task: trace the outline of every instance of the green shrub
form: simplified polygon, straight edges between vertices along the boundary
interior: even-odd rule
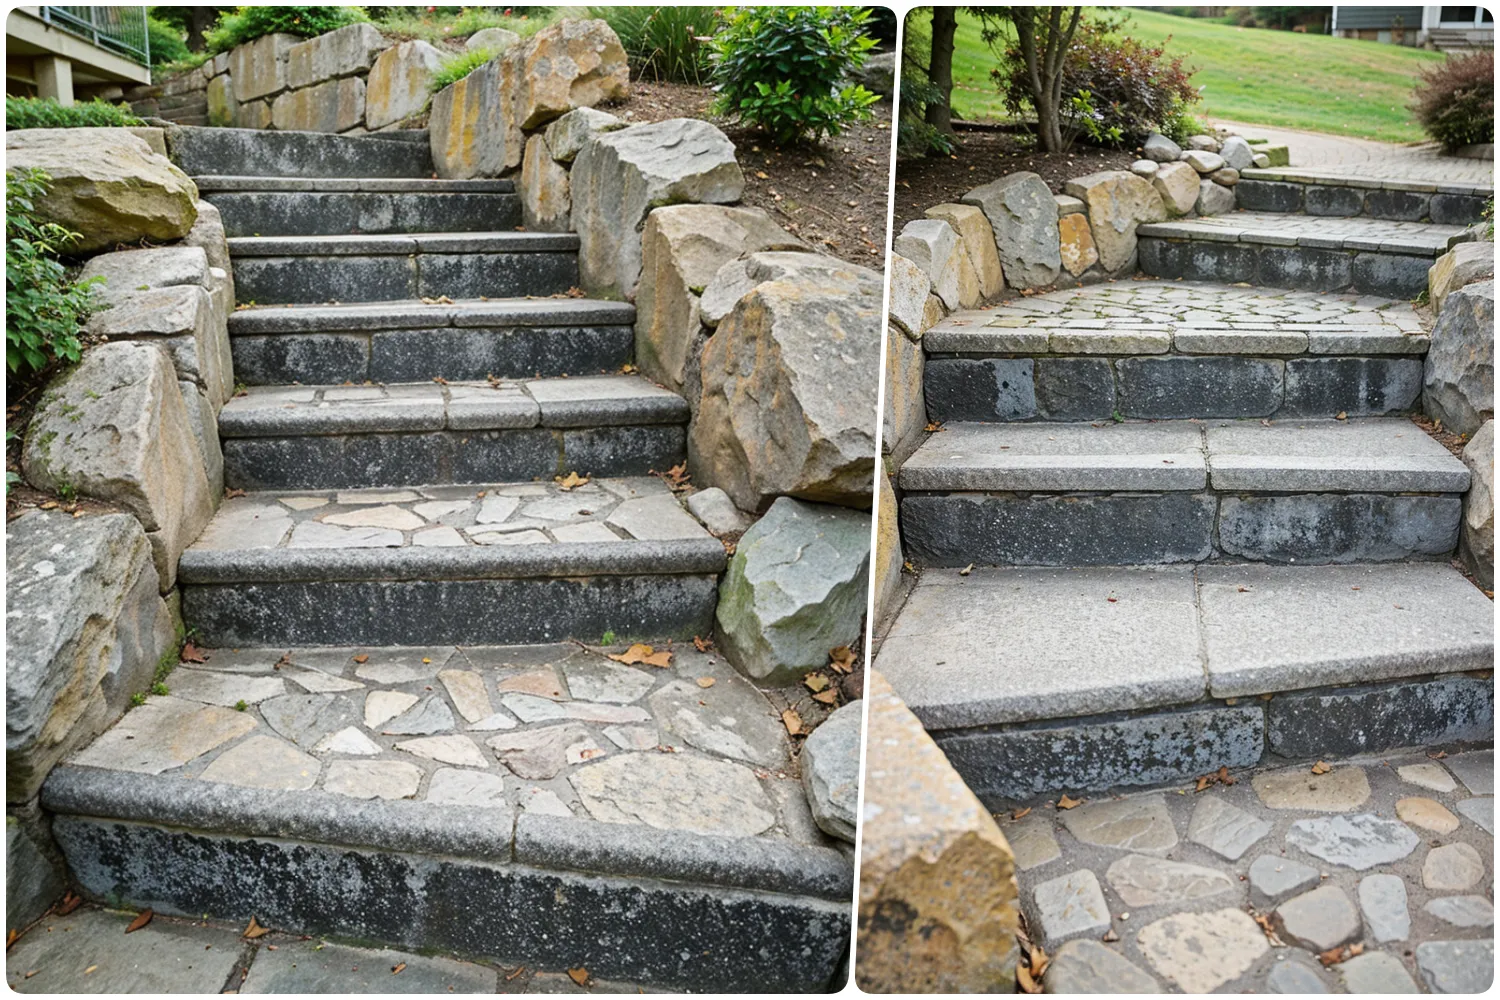
[[[430,82],[429,87],[431,92],[436,93],[464,78],[497,56],[496,50],[485,48],[473,50],[467,50],[445,59]]]
[[[309,38],[368,19],[360,8],[348,6],[242,6],[233,13],[222,16],[216,26],[205,34],[206,49],[211,53],[219,53],[270,34],[283,33]]]
[[[1472,144],[1492,143],[1494,139],[1494,68],[1492,52],[1480,51],[1460,56],[1451,56],[1444,62],[1423,70],[1416,91],[1412,109],[1423,128],[1432,138],[1451,151]]]
[[[7,281],[6,308],[7,364],[11,373],[26,374],[42,370],[55,360],[77,361],[81,351],[79,328],[94,306],[91,284],[74,284],[56,254],[81,237],[54,223],[39,221],[35,216],[35,201],[44,195],[51,178],[42,170],[6,173],[6,259]]]
[[[719,17],[717,8],[708,6],[613,6],[589,8],[590,16],[605,20],[619,37],[627,55],[632,73],[636,78],[701,85],[706,82],[711,72],[710,50],[703,40],[713,34]]]
[[[778,144],[836,135],[852,122],[870,117],[869,106],[879,98],[857,84],[845,85],[848,74],[863,64],[875,42],[862,32],[870,11],[851,7],[765,7],[735,8],[710,44],[717,56],[713,79],[720,92],[714,107],[719,114],[734,114],[742,121],[764,128]]]
[[[153,67],[175,63],[189,58],[191,53],[180,31],[174,26],[154,17],[148,17],[147,22],[150,62]]]
[[[932,152],[950,156],[957,147],[956,136],[944,132],[926,121],[925,117],[927,105],[942,101],[942,91],[919,72],[907,71],[902,74],[900,86],[900,118],[897,128],[897,155],[901,158],[920,158]]]
[[[1186,105],[1178,104],[1159,125],[1159,132],[1180,145],[1185,145],[1190,136],[1209,133],[1209,128],[1187,111]],[[1251,143],[1265,143],[1264,139],[1259,140],[1251,139]]]
[[[88,102],[80,102],[68,107],[61,106],[54,98],[6,97],[6,130],[38,128],[108,127],[141,126],[144,122],[133,114],[129,106],[124,104],[114,105],[98,99]]]

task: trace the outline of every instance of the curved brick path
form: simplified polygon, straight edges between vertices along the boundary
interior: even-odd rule
[[[1494,162],[1441,155],[1432,144],[1404,145],[1312,132],[1217,120],[1216,125],[1249,138],[1265,138],[1274,144],[1286,144],[1289,149],[1291,167],[1339,167],[1341,173],[1350,176],[1365,176],[1453,183],[1493,184]]]

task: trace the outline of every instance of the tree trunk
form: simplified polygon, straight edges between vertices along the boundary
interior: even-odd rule
[[[201,52],[205,45],[204,36],[207,30],[213,26],[219,13],[219,7],[189,7],[187,19],[187,34],[186,43],[189,49],[194,52]]]
[[[925,111],[925,121],[943,133],[952,134],[951,92],[953,87],[952,68],[956,27],[956,8],[936,6],[932,8],[931,51],[928,79],[942,94],[942,101],[928,104]]]

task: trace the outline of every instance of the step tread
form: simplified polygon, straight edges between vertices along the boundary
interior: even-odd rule
[[[226,500],[198,540],[183,553],[178,574],[187,583],[340,579],[462,579],[593,574],[650,574],[719,572],[726,560],[723,545],[686,511],[661,478],[644,476],[596,479],[567,491],[554,482],[371,489],[258,491]]]
[[[227,240],[231,257],[365,256],[409,255],[419,253],[442,254],[562,252],[576,252],[579,246],[579,236],[568,233],[487,232],[460,233],[371,234],[302,236],[232,237]]]
[[[1092,715],[1283,691],[1490,668],[1494,653],[1493,603],[1460,573],[1444,563],[1298,567],[1218,564],[1176,568],[1140,568],[927,570],[896,619],[874,665],[929,729],[951,729]]]
[[[230,335],[462,327],[582,325],[633,325],[636,309],[631,303],[563,296],[518,298],[467,299],[448,302],[413,300],[329,305],[323,304],[300,304],[246,307],[233,312],[227,321]]]
[[[1240,179],[1273,181],[1427,193],[1455,194],[1488,197],[1493,194],[1493,183],[1464,182],[1448,180],[1408,178],[1361,173],[1355,174],[1337,166],[1324,167],[1287,167],[1247,168],[1240,171]]]
[[[941,491],[1094,491],[1175,490],[1463,492],[1470,481],[1467,467],[1410,421],[1400,418],[1356,419],[1162,421],[1149,423],[949,424],[931,435],[904,464],[899,475],[903,489]]]
[[[479,193],[512,194],[516,191],[512,180],[487,179],[450,180],[431,178],[347,178],[343,177],[325,178],[272,177],[253,175],[204,175],[192,178],[201,193],[242,192],[260,193],[299,192],[330,193]]]
[[[1174,220],[1169,222],[1143,224],[1137,230],[1137,236],[1364,251],[1435,257],[1445,253],[1453,239],[1466,231],[1464,226],[1381,220],[1363,217],[1331,217],[1244,211],[1236,211],[1225,215]]]

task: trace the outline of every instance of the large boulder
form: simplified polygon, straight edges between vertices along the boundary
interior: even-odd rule
[[[862,858],[858,902],[858,984],[866,993],[1009,993],[1014,991],[1019,911],[1013,852],[993,818],[950,765],[947,758],[878,672],[871,670],[867,686],[866,785],[860,834]]]
[[[376,59],[365,81],[365,122],[367,129],[378,130],[420,113],[431,99],[431,84],[442,64],[444,57],[439,49],[422,40],[411,40],[387,49]]]
[[[961,203],[981,207],[992,228],[1005,280],[1012,288],[1025,289],[1049,286],[1057,280],[1061,267],[1056,201],[1044,181],[1034,172],[1018,172],[971,190],[960,199]]]
[[[79,365],[47,386],[27,432],[22,463],[27,480],[50,493],[75,493],[117,504],[136,516],[147,534],[163,592],[174,585],[178,557],[197,537],[213,515],[214,505],[201,450],[193,435],[179,382],[165,351],[148,343],[107,343],[86,351]]]
[[[913,262],[897,253],[892,253],[888,262],[890,285],[889,317],[892,322],[913,337],[919,338],[925,330],[923,317],[930,288],[930,280],[925,272]]]
[[[196,219],[197,190],[192,180],[164,156],[152,151],[147,143],[124,128],[17,129],[6,133],[6,170],[42,169],[51,177],[48,192],[35,205],[38,215],[83,235],[80,241],[70,246],[68,251],[85,254],[147,239],[156,242],[174,241],[187,234]]]
[[[863,705],[857,700],[838,708],[807,737],[799,759],[804,787],[815,822],[827,834],[851,843],[855,842],[857,806],[859,790],[860,746]]]
[[[928,218],[944,220],[953,228],[975,275],[981,300],[998,298],[1004,291],[1004,278],[992,228],[983,211],[976,206],[959,204],[941,204],[928,209],[925,214]]]
[[[514,115],[519,128],[533,129],[573,109],[621,99],[628,95],[629,71],[626,53],[615,33],[604,20],[565,19],[537,33],[524,46],[509,49],[507,54],[517,59],[514,96]]]
[[[590,295],[627,300],[634,296],[642,265],[641,228],[649,211],[656,207],[684,203],[730,204],[739,200],[745,181],[731,142],[718,128],[702,120],[679,118],[594,135],[576,156],[570,177],[574,228],[580,239],[579,265],[581,285]]]
[[[1483,282],[1473,283],[1448,294],[1431,334],[1431,341],[1424,368],[1423,406],[1429,416],[1441,420],[1445,428],[1455,433],[1473,435],[1485,420],[1494,417],[1494,279]]]
[[[866,606],[870,521],[868,513],[782,497],[741,537],[720,586],[716,636],[717,645],[740,673],[765,686],[795,685],[809,671],[827,665],[830,650],[856,641]]]
[[[514,85],[515,61],[498,55],[433,97],[429,120],[429,141],[435,172],[442,179],[464,179],[496,177],[520,163],[525,138],[514,122],[510,95]]]
[[[698,204],[666,206],[649,213],[642,236],[642,270],[636,298],[636,364],[646,376],[680,393],[700,330],[700,299],[722,268],[746,254],[767,250],[801,250],[806,245],[786,232],[761,209]],[[725,312],[732,311],[734,301],[726,302]]]
[[[1127,171],[1104,171],[1067,181],[1066,192],[1084,202],[1092,231],[1092,237],[1102,268],[1108,273],[1115,273],[1134,263],[1137,245],[1136,230],[1141,223],[1164,221],[1167,214],[1161,196],[1150,181]]]
[[[393,44],[370,23],[355,23],[314,37],[290,47],[286,53],[286,77],[289,88],[305,88],[324,81],[361,74],[369,70],[380,54]]]
[[[689,460],[697,482],[722,487],[744,510],[762,510],[774,497],[785,496],[863,507],[870,506],[875,455],[874,424],[881,343],[882,277],[869,269],[817,254],[765,253],[750,255],[747,271],[758,283],[720,324],[701,356],[701,395],[689,441]]]
[[[1456,289],[1494,276],[1494,243],[1486,241],[1471,241],[1456,244],[1453,248],[1439,258],[1429,270],[1428,280],[1429,302],[1435,314],[1440,314],[1447,296]]]
[[[135,517],[121,513],[76,518],[61,511],[33,511],[7,524],[6,763],[8,805],[32,800],[53,765],[91,741],[128,707],[131,696],[150,687],[158,661],[171,649],[175,638],[171,615],[161,595],[150,543]]]
[[[975,305],[973,301],[964,303],[962,270],[967,267],[970,288],[977,294],[977,280],[960,244],[958,235],[948,223],[939,219],[928,218],[908,222],[892,243],[894,252],[913,262],[928,276],[932,293],[940,298],[947,309],[952,310]]]
[[[364,125],[366,90],[365,81],[358,77],[346,77],[286,92],[276,97],[271,106],[272,125],[278,130],[335,133],[345,132]]]
[[[582,107],[569,112],[549,123],[545,131],[545,136],[554,159],[562,163],[572,163],[585,144],[597,134],[626,128],[628,123],[609,113],[586,107]]]
[[[233,127],[237,121],[239,104],[234,97],[231,77],[226,74],[212,79],[206,88],[207,112],[208,125],[220,127]]]
[[[467,39],[464,44],[465,49],[469,51],[486,50],[497,53],[503,52],[511,47],[520,43],[521,38],[516,32],[497,27],[482,29],[476,32]]]
[[[887,99],[893,98],[896,89],[895,78],[897,63],[897,54],[893,51],[869,55],[863,65],[853,72],[853,79],[871,92]]]
[[[1220,149],[1219,153],[1228,167],[1238,171],[1251,167],[1253,163],[1254,151],[1250,145],[1244,138],[1237,136],[1232,136],[1225,139]]]
[[[1461,540],[1461,551],[1466,563],[1479,581],[1487,588],[1493,588],[1495,551],[1494,541],[1495,493],[1494,466],[1494,423],[1492,419],[1486,421],[1464,448],[1462,456],[1471,473],[1470,488],[1464,499],[1464,519]]]
[[[522,219],[524,227],[530,232],[571,232],[570,215],[571,205],[568,171],[553,159],[545,137],[541,134],[534,134],[527,141],[523,155],[519,192],[521,197]]]
[[[1151,183],[1160,196],[1167,214],[1171,216],[1184,215],[1193,212],[1199,195],[1199,174],[1185,162],[1169,162],[1161,165],[1151,179]]]

